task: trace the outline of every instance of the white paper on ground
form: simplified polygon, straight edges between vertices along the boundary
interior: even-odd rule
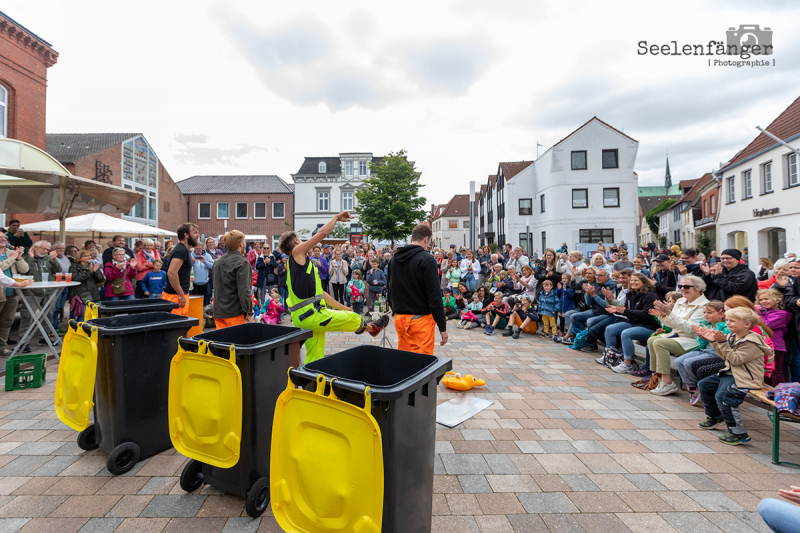
[[[493,404],[493,401],[487,400],[464,394],[460,394],[458,397],[450,400],[437,406],[437,410],[436,419],[437,423],[450,427],[455,427]]]

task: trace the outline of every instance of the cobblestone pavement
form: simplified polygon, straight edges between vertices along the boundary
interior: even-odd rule
[[[434,532],[649,532],[734,532],[769,531],[755,512],[758,501],[797,481],[800,470],[770,464],[770,426],[764,408],[745,404],[742,411],[753,442],[735,448],[718,443],[719,431],[702,431],[696,426],[703,417],[702,409],[689,406],[686,392],[662,399],[630,387],[631,377],[617,375],[594,362],[593,354],[575,352],[546,340],[525,335],[519,340],[454,329],[447,347],[436,347],[436,354],[454,358],[454,369],[488,379],[486,387],[472,390],[495,404],[461,426],[437,429],[433,514]],[[250,519],[244,512],[244,500],[205,486],[194,494],[183,493],[177,481],[186,459],[171,450],[143,462],[125,476],[111,477],[105,468],[106,454],[101,451],[84,452],[76,445],[76,433],[58,421],[53,408],[56,368],[51,364],[46,385],[33,391],[0,392],[0,533],[23,532],[276,532],[280,531],[269,511],[259,520]],[[798,463],[800,428],[785,423],[781,443],[784,458]],[[330,334],[327,352],[332,353],[363,342],[378,343],[368,335]],[[455,393],[439,387],[440,402],[455,397]]]

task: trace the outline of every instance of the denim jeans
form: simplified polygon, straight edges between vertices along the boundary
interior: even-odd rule
[[[587,310],[589,311],[578,312],[572,315],[571,316],[571,329],[580,331],[586,328],[586,324],[588,320],[596,316],[593,310]]]
[[[800,508],[788,502],[774,498],[766,498],[760,502],[757,509],[759,514],[769,528],[776,533],[795,533],[799,530],[797,524],[800,523]]]
[[[788,376],[784,376],[786,382],[796,382],[800,381],[800,339],[796,339],[793,343],[791,354],[791,360],[789,364],[789,372],[791,377]],[[789,354],[787,351],[787,357]]]
[[[591,346],[596,346],[598,338],[602,336],[607,327],[623,319],[610,315],[599,315],[589,319],[586,323],[588,329],[587,344]]]
[[[577,309],[573,309],[566,312],[564,316],[565,324],[565,335],[571,333],[572,317],[576,314],[582,312]]]
[[[127,295],[123,296],[108,296],[106,297],[106,301],[130,300],[134,300],[135,296],[133,295]]]
[[[56,300],[54,311],[52,317],[52,322],[55,330],[59,330],[59,319],[66,302],[67,297],[68,293],[68,289],[63,289],[60,295]]]
[[[617,323],[607,326],[604,334],[607,347],[616,345],[622,348],[625,361],[632,361],[634,354],[633,340],[646,341],[655,330],[641,326],[636,326],[627,322],[617,322]]]
[[[718,357],[714,351],[705,349],[701,350],[696,350],[680,356],[675,360],[675,364],[683,382],[683,383],[689,387],[696,387],[697,385],[698,379],[691,367],[693,362],[703,359],[709,358],[709,359]]]
[[[747,430],[742,423],[739,407],[747,395],[746,389],[737,389],[733,375],[720,376],[715,374],[702,379],[697,385],[704,405],[706,415],[715,418],[723,418],[730,432],[737,435],[747,434]]]
[[[478,281],[479,280],[475,279],[474,275],[466,275],[468,276],[464,280],[467,286],[468,290],[473,291],[475,291],[478,285]]]

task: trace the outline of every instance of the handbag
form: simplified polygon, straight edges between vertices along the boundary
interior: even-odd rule
[[[114,295],[121,295],[126,291],[125,282],[125,278],[117,278],[111,282],[112,291]]]

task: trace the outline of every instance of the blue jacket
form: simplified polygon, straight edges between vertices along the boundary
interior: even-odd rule
[[[380,294],[383,290],[383,288],[386,284],[386,277],[384,272],[378,268],[373,272],[370,268],[365,274],[365,282],[369,288],[369,291],[376,294]],[[377,281],[377,284],[373,284],[373,281]]]
[[[552,290],[547,294],[543,289],[539,295],[539,307],[538,305],[539,314],[545,316],[556,316],[556,314],[559,310],[560,304],[559,299],[556,293],[556,290]]]
[[[574,295],[575,291],[568,287],[565,289],[556,289],[556,293],[560,301],[560,306],[558,312],[565,313],[570,310],[575,309]]]
[[[151,271],[146,274],[142,281],[142,288],[144,292],[148,292],[152,295],[162,295],[166,282],[167,276],[167,272],[163,270],[159,271],[160,272]]]
[[[214,260],[211,255],[204,251],[201,256],[205,259],[205,262],[201,261],[194,261],[194,285],[203,285],[208,283],[209,279],[209,275],[214,264]],[[197,256],[192,250],[191,256],[194,260]]]

